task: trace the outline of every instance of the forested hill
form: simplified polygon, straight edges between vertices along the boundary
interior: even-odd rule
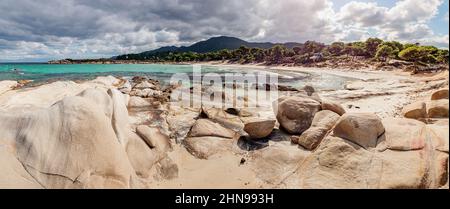
[[[184,46],[180,47],[172,46],[162,47],[157,49],[136,54],[121,55],[115,58],[120,59],[124,59],[126,56],[131,57],[150,57],[171,52],[186,52],[203,53],[214,52],[226,49],[229,50],[233,50],[237,49],[242,46],[245,46],[251,48],[255,48],[268,49],[273,47],[276,45],[281,45],[291,49],[297,46],[301,46],[303,44],[299,43],[291,42],[282,44],[278,44],[267,42],[262,43],[252,42],[248,42],[238,38],[223,36],[218,37],[214,37],[207,40],[198,42],[190,46]]]

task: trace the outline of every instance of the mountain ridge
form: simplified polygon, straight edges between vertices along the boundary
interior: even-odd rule
[[[216,36],[218,37],[213,37],[206,40],[200,41],[193,44],[189,46],[179,46],[181,47],[173,46],[166,46],[136,54],[145,56],[149,56],[154,55],[159,53],[178,52],[186,52],[205,53],[219,51],[224,49],[233,50],[238,48],[242,46],[253,48],[260,48],[265,49],[270,48],[276,45],[282,45],[288,48],[292,48],[296,46],[300,46],[304,44],[300,43],[294,42],[281,43],[261,42],[249,42],[235,37],[225,36]],[[116,56],[117,57],[124,56],[127,54]]]

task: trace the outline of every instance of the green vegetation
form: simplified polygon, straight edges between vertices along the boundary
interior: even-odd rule
[[[448,50],[439,49],[432,46],[421,46],[418,44],[412,44],[408,43],[404,44],[394,41],[386,41],[376,38],[370,38],[364,42],[354,42],[350,43],[336,42],[329,45],[312,41],[308,41],[303,44],[299,44],[292,48],[288,48],[284,45],[276,45],[270,48],[251,48],[242,46],[234,50],[224,49],[218,51],[202,53],[188,52],[177,52],[169,51],[150,54],[146,53],[122,55],[115,58],[118,60],[130,60],[156,62],[188,62],[211,61],[222,61],[226,60],[243,64],[248,63],[283,64],[295,64],[299,65],[347,57],[370,60],[371,61],[387,61],[390,59],[397,59],[409,62],[428,64],[448,64],[449,58],[449,54]]]

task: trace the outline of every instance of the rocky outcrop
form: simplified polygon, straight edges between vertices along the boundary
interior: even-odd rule
[[[301,134],[310,127],[315,114],[321,110],[321,104],[318,102],[312,99],[304,97],[283,97],[278,100],[277,114],[276,117],[281,126],[288,132],[292,134]]]

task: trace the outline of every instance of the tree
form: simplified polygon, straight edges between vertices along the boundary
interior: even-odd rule
[[[368,55],[368,56],[373,57],[375,56],[379,45],[383,43],[383,40],[382,40],[378,38],[370,38],[366,40],[365,45],[365,49]]]
[[[375,56],[376,59],[381,59],[386,60],[388,58],[394,58],[396,55],[395,51],[391,46],[387,45],[381,45],[378,49]]]
[[[269,61],[272,63],[276,64],[281,63],[281,61],[285,53],[286,49],[287,48],[281,45],[276,45],[270,49],[270,54]]]
[[[320,52],[325,48],[325,44],[313,41],[306,41],[303,48],[303,53],[311,54]]]
[[[449,50],[442,50],[442,49],[438,51],[436,56],[436,60],[440,63],[447,64],[449,63]]]
[[[342,42],[336,42],[332,43],[328,48],[328,51],[331,55],[336,56],[342,55],[343,51],[344,53],[345,44]]]
[[[426,46],[411,46],[399,52],[399,57],[404,60],[414,62],[422,62],[433,63],[437,61],[435,55],[434,57],[434,53],[438,52],[438,50],[436,47]]]

